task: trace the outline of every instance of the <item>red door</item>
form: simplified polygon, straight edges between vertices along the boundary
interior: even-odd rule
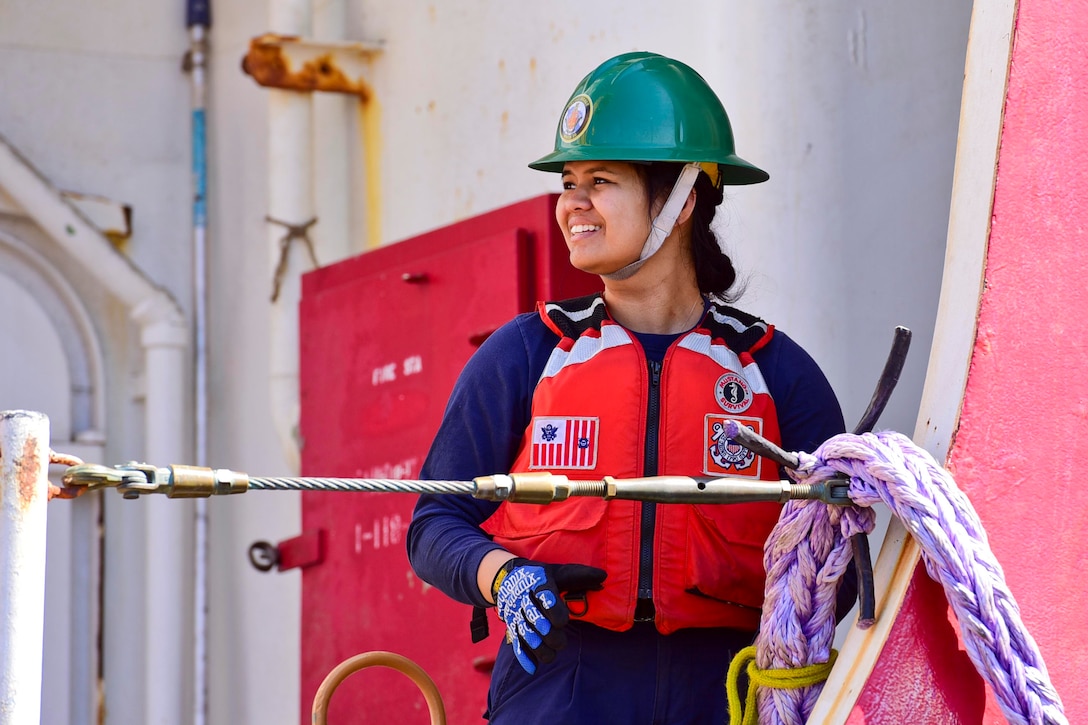
[[[549,194],[349,259],[305,275],[300,311],[302,475],[389,478],[416,478],[460,368],[488,334],[539,299],[578,296],[600,288],[597,279],[570,269],[552,211],[555,197]],[[408,494],[363,494],[317,492],[303,494],[303,532],[324,536],[324,561],[303,569],[301,722],[309,724],[313,695],[328,672],[345,659],[365,651],[386,650],[406,656],[422,666],[435,681],[444,700],[450,724],[482,722],[489,670],[501,633],[495,625],[488,641],[472,645],[469,636],[470,607],[454,602],[416,578],[407,561],[404,538],[416,496]],[[329,708],[329,723],[429,723],[424,696],[401,674],[378,668],[356,673],[338,688]]]

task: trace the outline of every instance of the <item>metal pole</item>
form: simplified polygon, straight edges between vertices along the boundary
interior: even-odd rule
[[[282,264],[282,275],[270,312],[269,367],[271,406],[274,426],[279,436],[285,461],[292,471],[300,471],[300,452],[297,434],[299,415],[299,358],[298,309],[301,292],[301,274],[312,266],[303,249],[291,249],[280,224],[269,223],[268,231],[273,269]],[[269,162],[268,185],[269,197],[268,218],[304,229],[317,218],[314,197],[314,127],[312,93],[289,90],[271,89],[269,93]],[[269,4],[269,19],[275,33],[307,38],[312,32],[312,0],[273,0]]]
[[[46,534],[46,507],[48,498],[49,430],[48,418],[40,413],[16,410],[0,412],[0,569],[0,725],[27,725],[40,722],[45,598]]]
[[[193,203],[193,259],[195,349],[194,372],[194,411],[195,457],[199,465],[207,465],[207,297],[207,272],[206,233],[207,229],[206,98],[207,33],[211,24],[210,0],[187,0],[187,23],[190,35],[189,65],[192,95],[192,163],[194,190]],[[193,725],[203,725],[207,718],[207,617],[208,513],[206,500],[197,500],[194,505],[194,672]]]

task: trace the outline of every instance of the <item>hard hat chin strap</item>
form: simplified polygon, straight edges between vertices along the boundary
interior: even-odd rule
[[[604,279],[615,280],[623,280],[632,276],[654,254],[659,250],[668,236],[672,231],[701,170],[698,164],[688,163],[684,167],[663,207],[652,223],[652,228],[642,249],[639,259],[612,273],[601,275]]]

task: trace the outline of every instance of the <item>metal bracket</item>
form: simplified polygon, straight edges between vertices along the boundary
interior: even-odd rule
[[[266,33],[251,40],[249,49],[242,62],[242,69],[261,86],[303,92],[321,91],[357,95],[365,101],[373,96],[372,87],[363,77],[370,59],[382,51],[382,44],[375,42],[321,42],[303,38]]]
[[[317,565],[323,562],[326,548],[326,539],[325,530],[317,529],[280,542],[274,545],[266,541],[255,541],[249,548],[248,554],[250,562],[258,571],[267,572],[275,568],[279,573],[295,568],[305,568]]]

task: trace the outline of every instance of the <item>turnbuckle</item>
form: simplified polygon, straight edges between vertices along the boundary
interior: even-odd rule
[[[565,500],[572,497],[590,497],[662,503],[725,504],[764,502],[783,503],[790,500],[814,500],[833,505],[851,505],[848,479],[839,478],[813,483],[798,484],[788,480],[766,481],[737,476],[706,477],[660,476],[626,479],[607,477],[598,481],[569,480],[566,476],[542,472],[527,472],[479,477],[474,480],[473,497],[485,500],[543,504]]]
[[[130,462],[112,467],[96,464],[85,464],[69,467],[62,478],[64,486],[83,487],[92,490],[111,487],[117,489],[125,499],[134,499],[147,494],[164,494],[170,498],[200,498],[216,495],[226,495],[246,492],[249,486],[249,478],[246,474],[224,469],[216,469],[176,464],[162,469],[145,463]]]

